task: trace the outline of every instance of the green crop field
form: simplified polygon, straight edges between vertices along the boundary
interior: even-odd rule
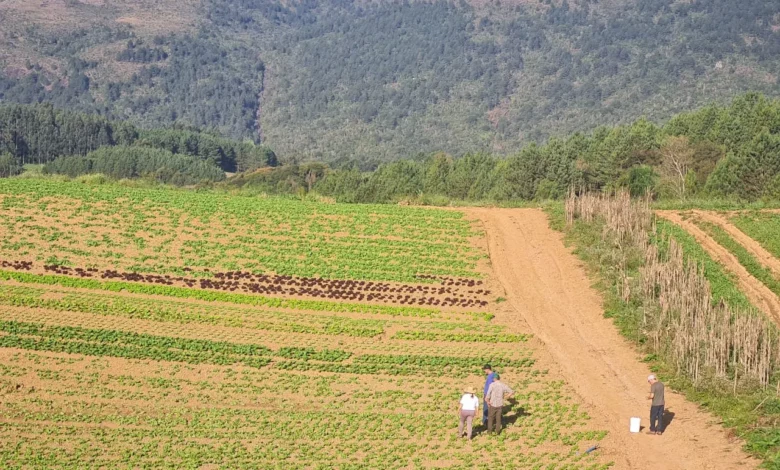
[[[756,212],[745,212],[736,214],[730,218],[730,221],[746,234],[758,242],[776,257],[780,258],[780,224],[780,213]]]
[[[0,468],[276,468],[283,469],[500,468],[599,469],[611,466],[608,457],[582,452],[605,438],[606,432],[594,425],[569,388],[537,359],[539,344],[533,336],[495,321],[498,296],[485,261],[484,236],[461,212],[392,206],[351,206],[178,191],[148,190],[44,181],[4,180],[0,185]],[[481,364],[492,362],[518,394],[505,410],[507,430],[497,437],[478,432],[473,442],[457,438],[456,404],[463,388],[482,385]]]
[[[107,186],[94,187],[38,181],[2,181],[0,185],[0,204],[4,237],[0,246],[0,259],[26,259],[56,264],[119,269],[136,272],[165,274],[182,273],[182,268],[221,270],[247,270],[280,274],[345,279],[416,281],[415,274],[476,277],[475,264],[481,256],[468,244],[473,231],[460,213],[388,206],[358,206],[306,203],[280,199],[264,199],[164,190],[136,190]]]

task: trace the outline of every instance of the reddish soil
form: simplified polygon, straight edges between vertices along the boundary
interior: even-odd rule
[[[719,244],[711,237],[690,220],[686,220],[676,211],[656,211],[658,215],[680,226],[695,238],[700,245],[718,262],[737,277],[739,287],[747,296],[753,305],[760,309],[770,318],[780,325],[780,298],[769,289],[765,284],[754,277],[744,268],[733,254]]]
[[[620,469],[725,469],[756,468],[759,463],[740,450],[742,443],[732,440],[713,417],[671,390],[667,391],[667,409],[676,415],[663,436],[628,433],[629,417],[641,417],[643,426],[648,427],[649,404],[646,399],[648,367],[641,362],[634,347],[622,338],[610,320],[604,318],[601,300],[598,293],[593,289],[582,265],[564,244],[561,235],[549,228],[546,215],[537,209],[466,209],[466,213],[482,220],[487,234],[491,258],[496,276],[506,289],[508,300],[516,312],[514,317],[496,316],[498,321],[529,325],[531,330],[544,344],[558,364],[565,379],[582,398],[597,425],[609,430],[609,435],[602,443],[600,451],[608,454]]]

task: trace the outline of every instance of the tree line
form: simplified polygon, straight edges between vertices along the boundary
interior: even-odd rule
[[[114,121],[98,116],[59,110],[47,104],[34,105],[10,105],[0,106],[0,156],[0,175],[9,175],[20,172],[24,164],[47,164],[63,157],[86,156],[106,147],[121,147],[119,151],[99,154],[101,160],[116,158],[124,159],[123,155],[141,155],[130,148],[135,147],[165,151],[156,153],[155,163],[162,164],[167,158],[172,161],[170,169],[176,169],[183,160],[175,155],[186,157],[194,162],[200,161],[211,166],[222,173],[244,171],[279,164],[276,155],[268,148],[249,141],[235,141],[191,128],[177,128],[144,130],[126,122]],[[58,164],[50,167],[52,171],[62,167]]]
[[[607,191],[628,188],[633,195],[653,194],[661,198],[686,199],[696,197],[738,198],[743,200],[780,199],[780,101],[768,99],[760,94],[750,93],[737,98],[728,106],[714,105],[676,116],[661,126],[642,118],[629,125],[599,128],[590,134],[577,133],[565,138],[552,138],[542,145],[531,143],[507,158],[480,153],[467,154],[457,159],[442,152],[380,165],[375,171],[361,171],[356,163],[333,169],[321,163],[296,164],[245,174],[222,183],[229,187],[239,187],[270,193],[306,193],[312,191],[341,202],[364,203],[387,203],[410,199],[440,203],[450,200],[484,200],[500,202],[561,198],[572,188]]]
[[[83,156],[74,156],[60,157],[45,165],[43,170],[44,174],[63,174],[73,177],[88,174],[101,174],[116,179],[125,179],[147,177],[164,184],[180,186],[225,180],[225,173],[212,163],[188,155],[174,154],[166,150],[155,148],[116,146],[114,147],[102,147]]]
[[[347,203],[390,203],[405,200],[440,203],[450,200],[521,201],[561,198],[572,188],[606,191],[628,188],[633,195],[651,194],[661,198],[687,199],[697,197],[739,198],[743,200],[780,199],[780,102],[754,92],[738,97],[727,106],[713,105],[676,116],[661,126],[643,118],[627,125],[597,128],[594,132],[552,138],[542,144],[530,143],[508,157],[479,153],[468,153],[457,157],[441,152],[381,164],[367,172],[360,161],[341,160],[337,166],[320,162],[288,163],[281,166],[272,150],[246,142],[238,142],[190,129],[140,130],[129,124],[112,122],[100,117],[63,112],[46,105],[0,107],[0,177],[18,173],[24,163],[47,163],[46,172],[74,175],[99,172],[117,178],[149,176],[168,184],[190,184],[221,181],[226,171],[240,174],[218,184],[228,188],[240,188],[272,194],[304,194],[312,192]]]

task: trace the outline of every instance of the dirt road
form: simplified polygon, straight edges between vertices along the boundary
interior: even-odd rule
[[[646,399],[648,367],[641,362],[636,350],[621,337],[610,320],[604,318],[600,296],[593,288],[581,264],[563,243],[561,235],[549,228],[546,215],[542,211],[534,209],[467,209],[468,214],[482,221],[487,234],[491,260],[495,274],[505,289],[519,325],[526,323],[554,357],[567,381],[582,398],[594,420],[610,433],[600,450],[613,458],[618,469],[744,469],[757,467],[758,463],[741,451],[739,442],[730,442],[724,430],[716,423],[714,418],[677,394],[667,391],[667,408],[674,416],[664,436],[628,433],[629,417],[641,416],[643,426],[648,426],[649,403]],[[510,323],[513,318],[502,318]]]

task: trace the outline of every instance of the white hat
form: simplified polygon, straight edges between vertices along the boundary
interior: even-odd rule
[[[656,380],[656,376],[654,374],[650,374],[647,379],[649,381]]]

